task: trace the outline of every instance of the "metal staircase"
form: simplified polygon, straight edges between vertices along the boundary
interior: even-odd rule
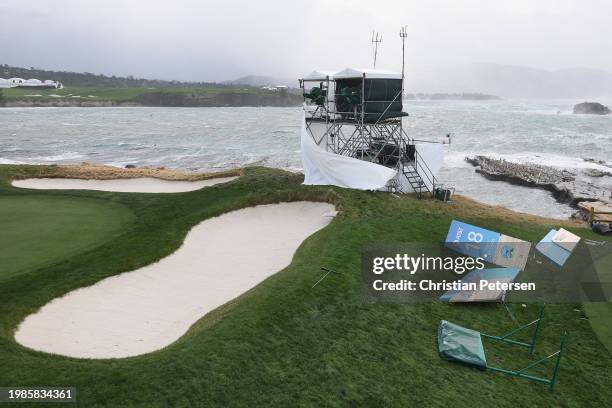
[[[415,162],[408,162],[403,164],[402,169],[403,174],[406,178],[414,191],[420,199],[422,196],[423,192],[427,193],[431,192],[421,176],[419,174],[416,168]]]
[[[420,199],[424,193],[433,197],[436,186],[438,183],[435,176],[423,158],[415,148],[414,155],[414,160],[405,161],[401,164],[402,168],[402,172],[408,181],[412,188]]]

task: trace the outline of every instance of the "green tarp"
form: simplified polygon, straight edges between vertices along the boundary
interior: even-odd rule
[[[438,330],[438,348],[440,357],[446,360],[459,362],[478,367],[483,370],[487,368],[485,355],[480,333],[476,331],[442,320],[439,325]]]

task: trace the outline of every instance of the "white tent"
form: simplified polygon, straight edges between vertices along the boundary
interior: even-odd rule
[[[322,81],[338,79],[361,78],[364,76],[369,79],[402,79],[401,73],[387,70],[347,68],[340,71],[332,72],[334,71],[324,71],[316,70],[303,77],[302,80],[307,81]]]
[[[333,80],[334,76],[334,72],[332,71],[323,71],[315,70],[310,73],[302,78],[302,80],[307,81],[322,81]]]

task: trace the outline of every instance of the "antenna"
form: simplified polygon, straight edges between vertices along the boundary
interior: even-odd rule
[[[407,37],[407,26],[403,26],[400,31],[399,35],[402,41],[402,97],[404,93],[404,88],[405,66],[405,41]]]
[[[372,39],[371,41],[373,45],[374,51],[373,68],[375,69],[376,68],[376,64],[377,56],[378,46],[382,41],[382,35],[375,31],[373,31],[372,35]]]

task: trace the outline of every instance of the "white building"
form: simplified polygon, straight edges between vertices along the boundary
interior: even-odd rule
[[[43,82],[37,79],[32,78],[27,80],[26,80],[23,85],[26,86],[31,86],[35,87],[40,86],[44,83]]]
[[[11,86],[12,87],[16,87],[22,85],[25,81],[24,79],[15,77],[9,79]]]
[[[6,79],[0,78],[0,88],[12,88],[16,87],[33,88],[59,89],[63,87],[61,83],[56,81],[48,80],[42,81],[38,79],[33,78],[25,80],[25,79],[14,77],[15,78]]]

